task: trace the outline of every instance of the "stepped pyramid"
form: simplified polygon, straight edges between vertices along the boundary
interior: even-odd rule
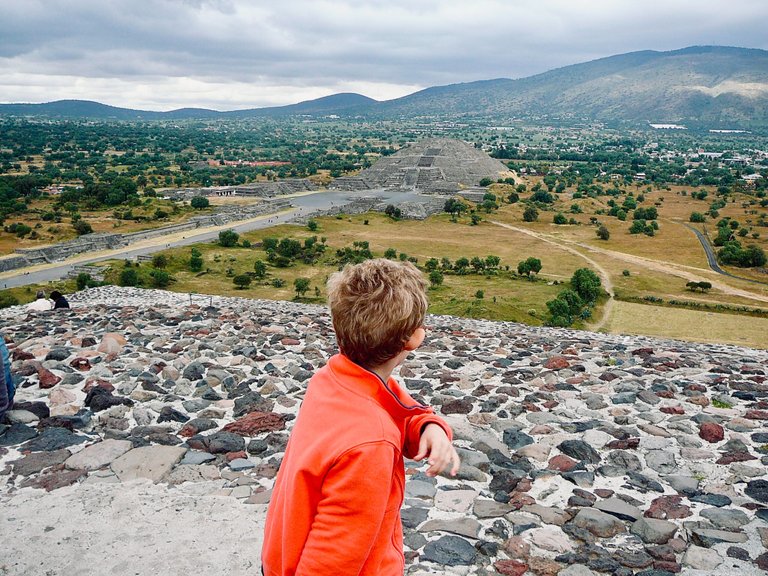
[[[353,190],[381,188],[396,189],[429,193],[446,193],[450,194],[469,187],[477,186],[480,180],[486,177],[496,180],[499,176],[507,173],[508,169],[503,163],[490,157],[481,150],[459,140],[443,138],[424,140],[402,149],[391,156],[382,157],[372,166],[355,177],[346,177],[335,180],[332,186],[338,189]]]

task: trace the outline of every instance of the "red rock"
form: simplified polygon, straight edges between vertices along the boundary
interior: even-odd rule
[[[510,499],[508,503],[512,508],[514,510],[518,510],[525,506],[536,504],[536,500],[532,497],[524,493],[520,492],[515,492],[511,494]]]
[[[547,425],[540,424],[535,426],[530,430],[529,435],[543,435],[550,434],[554,431],[553,428]]]
[[[493,564],[496,571],[505,576],[522,576],[528,569],[528,565],[522,562],[515,560],[498,560]]]
[[[114,385],[107,381],[99,378],[92,379],[87,379],[82,391],[88,393],[92,389],[97,387],[103,388],[109,392],[114,392],[115,388]]]
[[[594,490],[595,495],[601,498],[609,498],[615,494],[614,490],[598,488]]]
[[[629,449],[634,449],[639,448],[640,438],[629,438],[624,440],[614,440],[606,444],[606,448],[613,449],[620,449],[624,450]]]
[[[704,407],[708,406],[710,404],[710,400],[704,395],[698,395],[692,396],[687,398],[687,402]]]
[[[607,372],[603,374],[598,378],[602,381],[610,382],[614,380],[620,376],[610,372]]]
[[[686,385],[685,390],[693,391],[702,392],[702,393],[707,391],[707,389],[704,385],[698,384],[691,384],[687,386]]]
[[[563,569],[564,565],[550,559],[539,556],[535,556],[528,559],[529,570],[535,574],[541,576],[555,576]]]
[[[255,411],[248,414],[237,420],[226,425],[222,430],[245,436],[253,436],[263,432],[281,430],[285,428],[285,416],[277,413],[268,413]]]
[[[665,406],[660,408],[660,411],[667,414],[681,415],[685,413],[684,407],[677,405],[679,406]]]
[[[682,503],[682,497],[678,495],[659,496],[654,500],[644,514],[645,517],[665,520],[686,518],[691,515],[690,508]]]
[[[542,410],[532,402],[525,402],[521,404],[525,410],[529,412],[539,412]]]
[[[549,359],[545,364],[545,368],[556,371],[563,369],[568,368],[570,365],[566,358],[560,356],[556,356]]]
[[[665,390],[661,390],[654,393],[661,398],[669,399],[674,398],[674,393],[671,391]]]
[[[39,385],[40,389],[49,389],[53,387],[61,381],[61,378],[57,376],[45,368],[41,367],[38,369]]]
[[[758,458],[746,452],[730,452],[723,454],[715,463],[725,465],[730,464],[734,462],[742,462],[751,460],[755,460]]]
[[[514,492],[527,492],[531,490],[532,484],[531,480],[528,478],[524,478],[519,481],[515,487]]]
[[[512,536],[503,543],[502,548],[511,555],[519,559],[527,559],[530,553],[530,544],[524,540],[522,536]]]
[[[225,455],[227,461],[230,462],[238,458],[247,459],[247,453],[244,451],[238,451],[236,452],[230,452]]]
[[[557,407],[559,404],[559,402],[555,400],[550,400],[543,403],[543,407],[551,410],[553,408]]]
[[[127,342],[127,341],[123,335],[116,333],[106,333],[103,337],[97,349],[100,352],[107,354],[119,354]]]
[[[768,411],[762,410],[749,410],[745,413],[744,418],[756,420],[768,420]]]
[[[653,568],[657,570],[663,570],[674,573],[678,573],[681,572],[681,565],[674,561],[655,560],[653,564]]]
[[[768,571],[768,551],[759,556],[755,559],[755,563],[760,569],[764,571]]]
[[[31,487],[43,489],[49,492],[56,489],[73,484],[83,478],[87,476],[87,471],[80,469],[71,470],[53,469],[52,471],[35,477],[30,477],[21,484],[22,487]]]
[[[90,370],[91,366],[90,362],[87,358],[77,357],[71,361],[69,365],[77,370],[84,372]]]
[[[716,443],[722,441],[724,438],[724,428],[718,424],[709,422],[704,422],[700,427],[699,436],[706,441],[712,443]]]
[[[294,346],[299,345],[302,343],[300,341],[294,338],[291,338],[287,337],[280,340],[281,344],[285,346]]]
[[[12,353],[12,357],[14,361],[19,360],[31,360],[35,358],[35,357],[32,353],[22,350],[18,348],[15,348]]]
[[[654,354],[654,350],[651,348],[639,348],[637,349],[632,351],[631,354],[634,355],[643,357],[644,356],[650,356]]]
[[[573,469],[578,463],[578,462],[571,458],[565,455],[561,454],[555,456],[549,460],[548,465],[548,469],[552,470],[556,470],[562,472],[567,472]]]

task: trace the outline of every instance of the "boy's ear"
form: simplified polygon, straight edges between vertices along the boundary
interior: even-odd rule
[[[426,333],[424,327],[418,327],[414,332],[406,343],[404,349],[408,351],[412,351],[418,348],[423,342],[425,338]]]

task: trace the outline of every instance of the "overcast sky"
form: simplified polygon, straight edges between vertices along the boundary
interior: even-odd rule
[[[169,110],[185,106],[227,110],[289,104],[340,92],[357,92],[379,100],[396,98],[429,86],[503,77],[520,78],[570,64],[637,50],[671,50],[693,45],[724,45],[768,49],[768,0],[425,0],[0,0],[0,102],[44,102],[70,98],[94,100],[112,105],[151,110]]]

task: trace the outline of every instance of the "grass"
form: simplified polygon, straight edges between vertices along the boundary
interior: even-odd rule
[[[608,333],[619,334],[641,334],[708,343],[724,343],[766,349],[768,345],[765,335],[768,330],[768,318],[750,318],[746,322],[744,317],[737,315],[662,307],[618,301],[614,303],[611,315],[605,329]]]

